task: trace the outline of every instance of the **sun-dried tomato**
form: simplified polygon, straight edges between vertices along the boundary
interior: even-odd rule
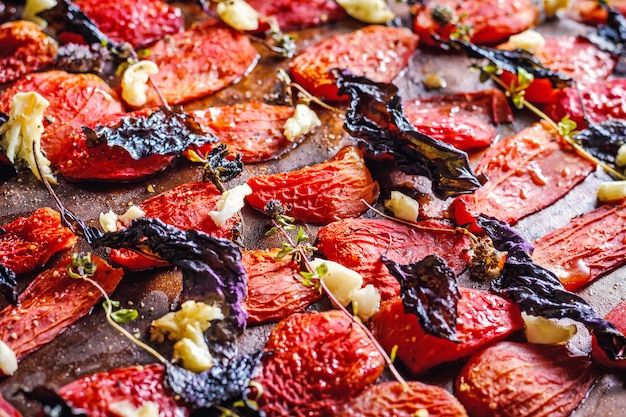
[[[612,361],[599,346],[596,337],[592,333],[592,348],[591,355],[594,362],[604,368],[620,371],[626,370],[626,359],[623,358]],[[605,319],[614,325],[620,332],[625,333],[626,331],[626,301],[622,301],[610,310]]]
[[[249,0],[248,3],[259,13],[265,17],[275,18],[281,30],[287,31],[322,25],[342,18],[346,16],[344,9],[337,4],[334,0],[275,0],[271,1],[263,0]],[[268,29],[268,25],[261,23],[258,31],[264,31]]]
[[[0,394],[0,415],[4,417],[22,417],[21,413],[16,409],[8,402],[3,398],[2,394]]]
[[[595,25],[602,24],[606,22],[608,14],[606,8],[602,6],[602,4],[596,0],[575,0],[570,6],[570,15],[576,19],[588,24]],[[606,3],[611,7],[615,8],[622,14],[626,16],[626,0],[608,0]]]

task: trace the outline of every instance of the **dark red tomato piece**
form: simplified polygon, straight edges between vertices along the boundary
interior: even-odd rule
[[[158,218],[164,222],[184,230],[198,230],[219,238],[232,239],[236,236],[240,221],[239,216],[233,216],[222,226],[217,226],[209,215],[210,211],[217,210],[217,203],[223,196],[211,182],[193,182],[180,185],[172,189],[145,200],[138,205],[145,213],[146,218]],[[113,249],[110,253],[110,259],[112,263],[121,265],[129,269],[137,270],[147,269],[167,265],[167,263],[149,259],[141,255],[126,249]]]
[[[598,345],[596,337],[592,333],[592,347],[591,356],[595,363],[605,368],[618,371],[622,371],[626,370],[626,359],[618,359],[614,361],[610,359],[602,349]],[[622,301],[608,312],[605,319],[614,325],[621,333],[626,333],[626,301]]]
[[[62,71],[55,70],[41,73],[34,73],[23,77],[2,93],[0,97],[0,112],[10,113],[12,97],[18,92],[36,91],[51,103],[44,113],[45,129],[41,139],[42,148],[50,162],[55,166],[61,156],[69,150],[71,142],[68,138],[72,131],[105,115],[123,112],[123,107],[115,92],[100,78],[91,74],[72,74]]]
[[[388,381],[372,385],[364,390],[360,395],[352,399],[343,410],[336,414],[336,417],[365,417],[398,416],[457,417],[467,417],[467,413],[464,408],[456,398],[442,387],[426,384],[416,381],[408,381],[406,386],[396,381]]]
[[[478,174],[485,174],[489,180],[473,194],[457,197],[451,205],[457,224],[466,225],[473,223],[476,216],[483,214],[495,217],[510,224],[515,224],[519,219],[545,208],[566,194],[576,185],[587,177],[595,168],[595,164],[583,158],[565,144],[562,138],[549,125],[537,123],[497,143],[487,151],[475,171]]]
[[[211,94],[238,80],[251,70],[257,61],[258,53],[246,35],[213,21],[208,21],[192,27],[184,32],[172,35],[149,47],[150,53],[147,58],[157,63],[160,73],[151,76],[151,80],[158,88],[166,101],[170,104],[178,104]],[[161,105],[160,99],[154,89],[149,89],[147,107]]]
[[[351,318],[336,310],[322,312],[297,314],[292,315],[278,323],[272,331],[264,350],[272,353],[263,360],[263,368],[256,380],[263,388],[258,404],[268,417],[287,416],[334,416],[347,400],[352,398],[377,379],[383,372],[385,365],[384,359],[362,329],[352,322]]]
[[[567,290],[575,291],[605,274],[609,273],[626,263],[626,231],[623,226],[623,220],[626,216],[626,202],[619,205],[612,205],[606,204],[571,220],[570,223],[543,236],[535,242],[535,249],[532,256],[534,262],[549,269],[557,275]]]
[[[606,23],[608,14],[605,8],[596,0],[575,0],[570,8],[570,15],[578,20],[588,24],[595,25]],[[617,9],[621,14],[626,16],[626,0],[608,0],[607,3],[610,7]]]
[[[2,231],[0,235],[0,262],[17,274],[27,273],[43,266],[55,253],[69,249],[76,243],[77,238],[70,229],[62,225],[60,214],[52,209],[46,207],[36,210],[30,217],[21,217],[1,227]]]
[[[545,67],[578,81],[589,81],[604,80],[610,76],[617,61],[607,52],[601,50],[584,38],[571,36],[562,36],[560,37],[546,37],[544,47],[534,51],[534,55]],[[524,96],[528,101],[536,103],[549,103],[555,100],[557,91],[553,89],[548,79],[536,79],[525,90]],[[505,85],[517,85],[517,77],[507,71],[500,76]],[[509,43],[499,46],[503,49],[514,49],[513,45]]]
[[[524,325],[519,308],[508,300],[484,290],[460,288],[461,298],[457,304],[458,312],[456,327],[458,343],[426,334],[418,322],[417,316],[405,313],[401,299],[396,297],[382,303],[380,309],[372,318],[369,324],[372,331],[383,348],[389,353],[397,345],[396,355],[414,375],[421,374],[438,365],[459,360],[469,356],[480,349],[506,337],[523,328]]]
[[[0,340],[4,341],[15,353],[19,360],[29,353],[54,339],[58,334],[85,315],[101,300],[102,295],[92,284],[84,280],[70,278],[67,273],[67,266],[71,263],[71,259],[67,257],[55,267],[40,273],[18,297],[19,306],[8,306],[0,311]],[[92,260],[97,268],[95,274],[90,278],[97,282],[108,294],[112,293],[122,278],[124,272],[120,269],[113,269],[104,260],[92,255]]]
[[[565,346],[546,346],[508,342],[501,342],[479,352],[470,359],[462,370],[456,381],[456,396],[472,416],[494,417],[499,416],[522,417],[530,416],[545,417],[567,417],[578,407],[597,378],[597,372],[589,358],[572,352]]]
[[[257,102],[252,102],[212,108],[205,110],[192,111],[191,113],[205,130],[215,133],[220,139],[220,143],[226,144],[231,155],[242,154],[242,162],[247,163],[264,162],[278,157],[298,144],[288,140],[283,133],[285,123],[295,112],[293,107],[266,104]],[[207,153],[213,148],[215,144],[208,144],[200,147],[200,152]]]
[[[434,221],[419,222],[413,227],[389,220],[375,219],[349,219],[332,223],[319,230],[316,245],[318,249],[327,258],[359,273],[363,277],[364,285],[371,284],[377,288],[384,300],[399,294],[400,286],[396,278],[392,276],[380,259],[382,254],[386,254],[389,259],[404,264],[416,262],[431,254],[436,254],[446,260],[449,266],[459,275],[466,267],[470,259],[467,249],[471,246],[470,239],[464,233],[457,233],[448,225]]]
[[[349,70],[353,75],[363,75],[377,82],[392,82],[407,65],[415,50],[418,42],[418,37],[408,29],[371,25],[347,34],[336,35],[308,48],[289,63],[293,79],[315,96],[332,101],[347,100],[347,96],[338,97],[338,90],[330,70],[336,68]]]
[[[135,48],[148,45],[168,35],[180,32],[184,29],[184,18],[180,9],[170,5],[163,0],[76,0],[76,5],[80,7],[88,17],[94,21],[102,32],[115,42],[128,42]]]
[[[305,222],[323,224],[344,218],[356,217],[366,211],[367,207],[362,200],[370,204],[377,198],[379,190],[378,183],[373,180],[363,158],[362,154],[358,148],[350,146],[341,150],[329,161],[290,172],[256,176],[249,179],[248,184],[252,189],[252,194],[247,197],[248,203],[255,208],[262,211],[269,200],[275,199],[290,207],[287,214]]]
[[[8,402],[4,399],[2,395],[0,393],[0,416],[5,417],[22,417],[22,414],[16,409]]]
[[[334,0],[275,0],[271,1],[263,0],[248,0],[249,4],[264,17],[275,18],[281,30],[286,31],[296,30],[320,25],[341,19],[346,16],[344,9],[337,4]],[[268,25],[261,22],[259,31],[263,31],[269,29]]]
[[[626,79],[622,78],[613,79],[591,82],[579,82],[580,97],[575,87],[564,88],[556,93],[554,101],[543,108],[547,115],[553,120],[559,121],[566,116],[577,123],[577,128],[581,130],[587,127],[581,107],[581,96],[587,117],[592,124],[600,123],[611,118],[626,119]]]
[[[242,251],[242,262],[248,276],[248,294],[243,306],[248,313],[248,323],[253,324],[277,321],[281,320],[294,313],[303,312],[305,308],[321,298],[321,294],[314,288],[305,286],[301,281],[300,268],[289,256],[277,262],[275,258],[279,249],[271,250]]]
[[[91,375],[82,378],[68,384],[59,389],[58,393],[63,398],[74,408],[81,410],[91,417],[112,417],[118,414],[113,414],[109,409],[111,404],[127,400],[134,408],[140,408],[144,403],[149,401],[155,403],[158,407],[160,417],[185,417],[192,413],[190,409],[175,400],[174,396],[169,393],[164,385],[164,367],[158,363],[149,365],[128,367]]]
[[[11,22],[0,25],[0,44],[2,47],[0,50],[0,85],[17,80],[20,76],[48,67],[54,63],[57,49],[55,41],[44,33],[39,26],[31,22],[23,20]]]
[[[416,5],[413,9],[414,17],[414,31],[419,35],[422,42],[428,45],[436,45],[431,35],[435,34],[444,39],[448,39],[458,29],[452,24],[443,24],[433,17],[433,9],[438,8],[448,11],[464,25],[471,25],[470,40],[476,44],[493,44],[505,41],[510,36],[524,31],[532,27],[538,22],[540,14],[539,9],[533,0],[514,0],[510,1],[492,0],[438,0]]]

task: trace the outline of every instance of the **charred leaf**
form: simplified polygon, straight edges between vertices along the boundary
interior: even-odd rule
[[[576,133],[573,137],[585,150],[598,159],[615,167],[616,156],[620,147],[626,143],[626,121],[618,119],[610,119],[599,124],[595,124],[590,126],[586,129]]]
[[[82,410],[74,409],[54,390],[45,386],[38,386],[29,391],[22,390],[23,395],[28,399],[37,401],[42,405],[42,409],[38,416],[43,417],[89,417]]]
[[[93,129],[83,125],[83,130],[87,137],[89,146],[98,146],[104,142],[109,146],[119,146],[127,150],[134,159],[141,159],[155,154],[164,155],[179,155],[191,145],[201,145],[219,140],[215,135],[204,132],[193,116],[182,111],[174,111],[163,109],[159,109],[148,115],[122,117],[118,123],[113,126],[97,126]]]
[[[3,294],[7,301],[13,305],[17,305],[18,303],[17,283],[16,276],[15,272],[3,264],[0,263],[0,293]]]
[[[71,73],[92,73],[99,76],[112,86],[119,84],[119,76],[116,74],[118,66],[126,60],[121,60],[108,49],[100,44],[83,45],[83,44],[70,43],[59,46],[56,57],[56,68]]]
[[[166,364],[165,383],[168,388],[187,403],[195,408],[209,408],[233,398],[240,398],[246,390],[263,354],[262,352],[241,356],[224,364],[218,363],[206,371],[199,373],[195,373],[171,364]]]
[[[359,140],[367,152],[376,156],[391,154],[400,170],[409,175],[423,175],[431,180],[434,194],[441,199],[473,192],[482,185],[471,170],[466,153],[416,130],[405,117],[397,87],[392,84],[373,82],[367,78],[350,75],[347,71],[334,70],[333,74],[339,89],[339,94],[347,94],[350,98],[350,105],[345,118],[344,129]]]
[[[383,254],[381,259],[391,273],[399,282],[401,286],[401,296],[405,313],[416,315],[423,330],[428,334],[455,342],[459,342],[456,333],[456,323],[458,315],[457,304],[460,298],[460,293],[457,286],[457,278],[454,272],[445,261],[436,255],[430,255],[418,262],[406,265],[401,265],[389,259]]]
[[[587,39],[599,48],[615,56],[626,57],[626,18],[616,9],[605,4],[602,5],[608,12],[606,24],[598,25],[595,31],[591,31],[586,35]]]
[[[242,154],[238,154],[234,159],[228,157],[229,152],[225,144],[220,144],[212,149],[210,153],[203,159],[203,181],[211,181],[222,194],[226,191],[223,183],[232,180],[241,174],[243,170]]]
[[[494,247],[498,250],[507,252],[506,260],[503,268],[500,277],[492,282],[492,290],[510,299],[520,307],[527,314],[549,318],[568,318],[583,324],[596,336],[599,347],[613,360],[626,357],[626,337],[616,329],[614,325],[598,315],[587,302],[577,295],[566,291],[556,275],[547,269],[532,263],[530,246],[523,237],[516,233],[505,223],[493,218],[481,215],[477,219],[477,223],[493,241]]]

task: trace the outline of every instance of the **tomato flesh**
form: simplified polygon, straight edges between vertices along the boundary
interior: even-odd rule
[[[257,12],[266,17],[270,17],[275,19],[282,31],[288,31],[317,26],[341,19],[346,16],[344,9],[337,4],[334,0],[275,0],[271,1],[263,0],[249,0],[248,2]],[[268,25],[260,22],[259,32],[269,29]]]
[[[592,335],[592,348],[591,355],[594,362],[604,368],[622,372],[626,369],[626,359],[611,360],[599,346],[595,335]],[[610,310],[605,319],[611,323],[622,333],[626,333],[626,301],[622,301]]]

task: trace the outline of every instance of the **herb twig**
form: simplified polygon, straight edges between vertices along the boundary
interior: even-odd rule
[[[293,83],[286,71],[282,69],[277,69],[277,79],[283,83],[285,94],[289,104],[293,106],[295,105],[293,90],[294,88],[303,96],[298,98],[299,100],[308,105],[312,102],[327,110],[331,111],[340,117],[345,119],[345,112],[337,108],[326,103],[320,99],[314,96],[298,83]]]

